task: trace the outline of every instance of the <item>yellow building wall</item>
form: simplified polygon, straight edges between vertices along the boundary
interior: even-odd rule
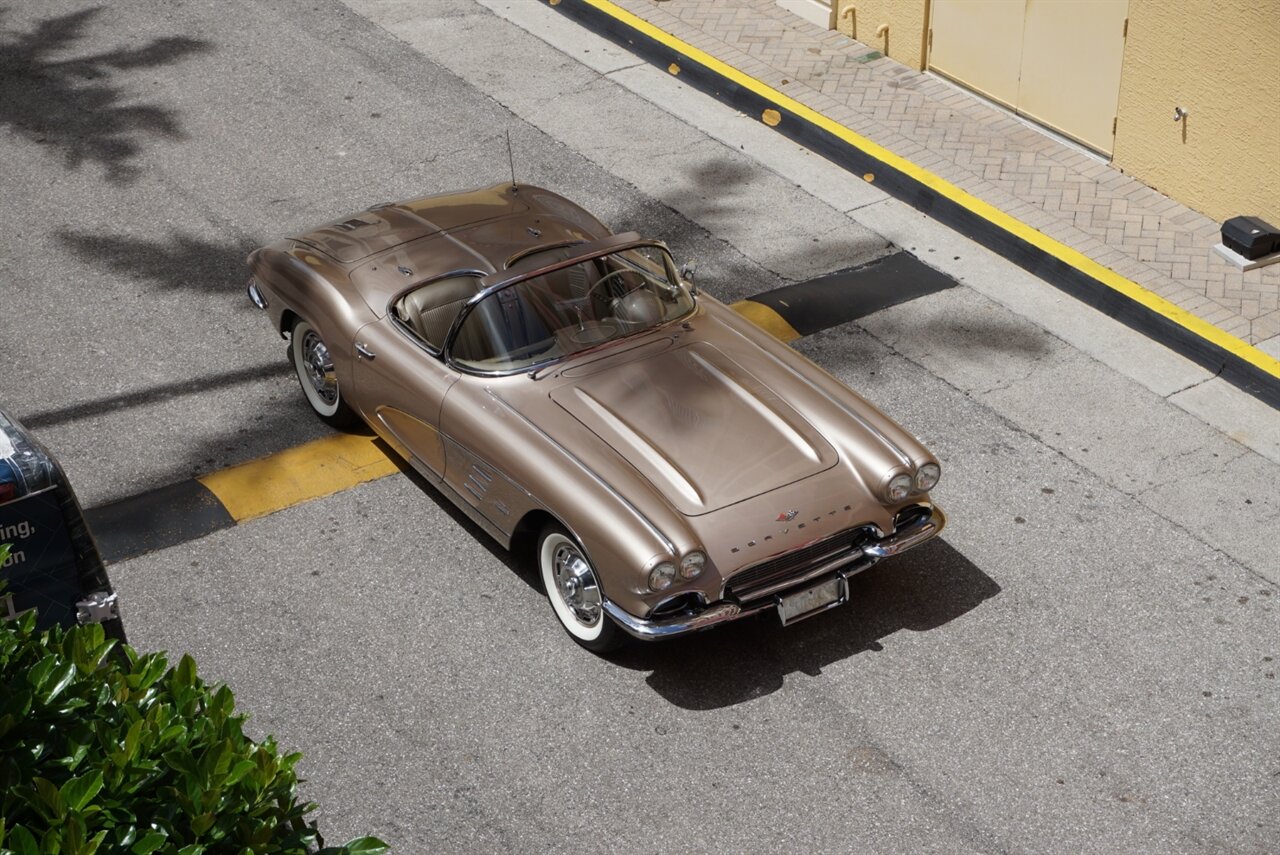
[[[1258,0],[1130,0],[1128,33],[1121,82],[1113,163],[1130,175],[1218,221],[1240,214],[1257,215],[1280,227],[1280,6]],[[1185,122],[1173,122],[1175,105],[1190,112]]]
[[[914,69],[923,70],[925,66],[923,43],[927,1],[923,0],[838,0],[837,27],[840,32],[857,40]],[[877,28],[885,24],[890,25],[886,36],[876,37]],[[845,15],[847,9],[856,9],[856,16]]]
[[[1257,215],[1280,227],[1280,6],[1273,0],[1129,0],[1129,35],[1125,45],[1112,164],[1135,178],[1218,221],[1240,214]],[[911,68],[924,70],[927,63],[926,28],[929,0],[837,0],[837,29]],[[1190,112],[1185,122],[1173,122],[1175,105]],[[889,24],[887,38],[875,36],[882,24]]]

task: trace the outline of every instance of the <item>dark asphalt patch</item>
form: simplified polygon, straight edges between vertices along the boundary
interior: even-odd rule
[[[800,335],[808,335],[864,317],[877,311],[953,287],[958,284],[954,279],[928,266],[908,252],[900,251],[861,266],[825,275],[815,279],[773,290],[750,298],[754,302],[768,306],[781,315]]]
[[[188,480],[84,511],[85,516],[98,544],[103,560],[108,563],[114,563],[186,542],[235,525],[235,520],[213,493],[198,481]]]

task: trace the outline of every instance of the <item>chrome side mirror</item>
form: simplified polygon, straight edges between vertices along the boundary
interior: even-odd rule
[[[690,292],[696,295],[698,291],[697,287],[694,281],[696,269],[696,265],[692,263],[686,263],[681,265],[679,271],[679,275],[681,279],[690,290]]]

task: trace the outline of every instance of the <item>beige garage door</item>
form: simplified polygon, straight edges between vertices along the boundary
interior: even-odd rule
[[[930,27],[930,68],[1030,118],[1102,152],[1111,154],[1114,138],[1114,120],[1118,100],[1128,0],[933,0]]]

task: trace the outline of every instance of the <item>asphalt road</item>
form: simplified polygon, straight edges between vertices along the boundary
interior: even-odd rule
[[[503,179],[509,130],[521,179],[566,193],[614,225],[667,238],[679,257],[698,261],[700,284],[727,302],[871,259],[899,245],[962,280],[958,287],[801,340],[796,346],[914,430],[945,463],[937,498],[952,518],[945,538],[858,577],[849,606],[783,631],[767,618],[605,660],[580,651],[557,626],[526,565],[505,555],[413,478],[394,476],[110,568],[137,647],[194,653],[206,678],[229,683],[259,731],[304,752],[305,796],[321,803],[320,827],[333,840],[375,832],[400,851],[1273,852],[1280,837],[1280,723],[1276,460],[1174,405],[1197,371],[1043,291],[1027,276],[858,183],[846,181],[585,36],[566,55],[469,0],[417,3],[116,3],[104,8],[60,0],[8,10],[0,25],[0,195],[0,399],[58,454],[86,504],[96,504],[278,450],[325,433],[302,403],[279,341],[243,296],[243,255],[256,244],[379,201]],[[528,1],[487,4],[521,21],[549,13]]]

